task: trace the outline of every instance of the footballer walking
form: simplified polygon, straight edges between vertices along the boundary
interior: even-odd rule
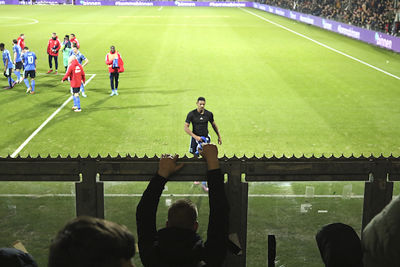
[[[24,81],[27,88],[26,94],[27,93],[34,94],[35,92],[35,84],[36,68],[37,58],[34,52],[29,51],[29,49],[26,45],[24,48],[24,52],[22,57],[22,61],[24,65]],[[30,81],[29,83],[28,77],[30,77]]]
[[[69,59],[69,66],[67,72],[64,77],[63,77],[61,82],[63,82],[69,78],[70,79],[70,83],[73,91],[73,96],[74,106],[71,108],[76,112],[81,112],[80,98],[79,97],[80,87],[82,83],[85,83],[85,74],[81,64],[79,64],[79,63],[75,56],[71,56]]]
[[[119,76],[119,72],[120,73],[124,72],[124,64],[120,54],[115,50],[115,46],[111,46],[110,48],[110,52],[106,55],[105,61],[108,66],[110,81],[111,88],[112,92],[111,92],[110,96],[118,95]]]
[[[77,46],[76,43],[73,43],[73,45],[72,49],[69,54],[69,56],[75,56],[79,64],[81,64],[83,68],[84,67],[89,63],[89,59],[87,58],[79,51]],[[85,93],[84,87],[84,83],[82,83],[80,89],[80,91],[83,97],[87,97],[87,95]]]
[[[5,76],[8,80],[9,86],[5,88],[8,89],[10,89],[14,87],[16,83],[12,78],[11,76],[12,74],[12,70],[14,67],[11,57],[10,53],[6,48],[5,50],[5,45],[4,43],[0,43],[0,51],[2,52],[2,56],[4,67],[4,74]]]
[[[222,143],[221,137],[217,126],[214,120],[213,113],[205,109],[206,101],[204,97],[199,97],[196,102],[197,108],[189,112],[184,125],[184,129],[187,134],[191,136],[189,152],[196,156],[199,156],[199,151],[204,143],[210,143],[211,139],[208,130],[208,123],[210,122],[214,130],[218,137],[218,144],[221,145]],[[208,186],[207,188],[206,182],[202,182],[202,186],[205,191],[208,191]],[[189,127],[192,122],[192,131]],[[199,182],[195,182],[196,185]]]
[[[23,66],[22,59],[22,50],[18,43],[17,39],[14,39],[13,42],[14,63],[15,65],[15,73],[17,77],[17,83],[18,83],[22,82],[23,78],[21,76],[21,70]]]

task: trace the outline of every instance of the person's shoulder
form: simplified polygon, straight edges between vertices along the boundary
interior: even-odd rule
[[[204,111],[206,115],[212,115],[214,114],[210,111],[206,109]]]
[[[193,110],[191,110],[188,114],[188,115],[191,114],[189,115],[194,115],[197,110],[195,109]]]

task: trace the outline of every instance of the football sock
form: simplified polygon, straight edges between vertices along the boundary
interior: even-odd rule
[[[78,97],[80,96],[76,97],[76,104],[78,105],[75,105],[79,108],[77,109],[81,109],[80,102],[80,98]]]
[[[20,72],[20,71],[15,70],[15,73],[17,77],[18,82],[19,81],[21,77]]]
[[[202,183],[203,186],[207,187],[207,184],[204,180]]]
[[[27,87],[28,89],[29,87],[29,82],[27,78],[24,79],[25,84]]]
[[[8,78],[9,86],[12,87],[12,85],[14,82],[14,81],[11,77],[10,75]]]
[[[35,80],[31,80],[32,93],[34,91],[35,87]]]
[[[81,84],[80,89],[80,91],[84,94],[85,93],[83,84]]]

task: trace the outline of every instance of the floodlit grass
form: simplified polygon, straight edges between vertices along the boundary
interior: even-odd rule
[[[69,86],[60,82],[64,68],[60,59],[59,75],[43,75],[48,70],[46,48],[50,34],[55,31],[62,40],[64,34],[75,33],[81,44],[81,52],[91,60],[85,70],[89,77],[96,75],[86,88],[88,98],[81,98],[83,112],[79,114],[72,112],[69,104],[21,151],[21,155],[107,155],[126,154],[151,155],[165,153],[187,154],[189,136],[182,131],[187,112],[195,108],[197,96],[207,97],[206,108],[212,111],[221,132],[223,143],[219,148],[221,154],[234,155],[321,155],[400,154],[399,137],[400,128],[399,81],[384,74],[268,23],[237,8],[183,8],[165,7],[160,11],[155,7],[2,6],[0,10],[1,23],[1,39],[11,51],[11,40],[23,32],[26,36],[26,45],[38,55],[37,95],[26,95],[23,83],[8,91],[0,91],[0,157],[10,155],[37,127],[69,97]],[[363,199],[321,198],[267,198],[251,197],[249,201],[248,266],[266,266],[266,234],[277,234],[279,263],[288,266],[322,266],[313,235],[324,224],[336,221],[347,223],[360,230]],[[17,239],[22,240],[42,266],[46,266],[48,242],[63,224],[75,215],[74,196],[62,197],[0,197],[0,246],[7,246]],[[251,9],[251,11],[400,77],[400,55],[290,20]],[[344,183],[296,183],[283,185],[279,183],[250,183],[250,194],[304,194],[306,186],[313,186],[315,195],[342,195]],[[73,183],[1,183],[0,194],[74,194]],[[134,214],[139,197],[105,197],[107,218],[127,225],[132,231],[136,232]],[[110,45],[115,45],[124,58],[126,72],[120,76],[119,97],[109,97],[109,81],[104,58]],[[145,189],[146,183],[105,183],[106,194],[140,194]],[[185,183],[169,183],[167,194],[202,193],[201,189]],[[200,234],[204,237],[208,213],[206,197],[195,197],[200,209]],[[165,196],[161,201],[158,225],[162,226],[166,217]],[[351,183],[353,194],[362,195],[364,188],[362,183]],[[300,212],[301,204],[312,204],[312,209],[305,213]],[[25,25],[31,19],[36,19],[40,23]],[[0,79],[1,87],[7,83],[4,77]],[[217,136],[211,131],[212,141]]]

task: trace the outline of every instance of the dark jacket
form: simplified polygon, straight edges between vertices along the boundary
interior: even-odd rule
[[[9,267],[37,267],[36,263],[30,254],[24,252],[14,248],[0,248],[0,266]]]
[[[156,213],[159,200],[167,180],[158,175],[152,178],[138,205],[136,215],[139,252],[142,262],[145,267],[193,267],[203,266],[212,267],[223,266],[227,250],[229,205],[225,194],[224,187],[223,176],[220,169],[207,171],[207,175],[209,190],[209,199],[210,211],[207,235],[207,240],[205,244],[197,233],[191,230],[171,227],[162,229],[157,232],[156,225]]]

